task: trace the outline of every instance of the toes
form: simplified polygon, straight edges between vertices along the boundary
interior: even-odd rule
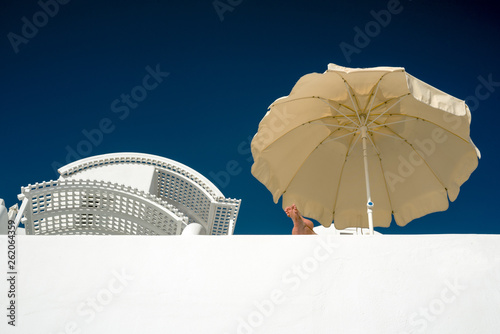
[[[287,216],[290,217],[291,207],[288,207],[284,210]]]

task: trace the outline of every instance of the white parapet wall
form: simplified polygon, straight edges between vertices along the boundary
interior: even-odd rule
[[[15,299],[9,297],[10,283],[2,278],[0,285],[2,311],[0,333],[107,333],[246,333],[432,333],[500,333],[500,235],[347,236],[335,235],[299,236],[27,236],[21,235],[16,238],[16,270]],[[7,272],[7,236],[0,236],[2,267]],[[8,325],[8,302],[15,301],[15,327]]]

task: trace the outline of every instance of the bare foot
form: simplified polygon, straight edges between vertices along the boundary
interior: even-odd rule
[[[305,234],[317,234],[313,230],[314,225],[312,221],[303,217],[298,210],[295,204],[285,209],[287,216],[291,218],[294,224],[294,227],[292,231],[292,235]]]

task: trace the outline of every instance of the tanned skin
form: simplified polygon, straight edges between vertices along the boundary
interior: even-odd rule
[[[285,209],[285,214],[292,219],[294,226],[292,230],[292,235],[302,235],[313,234],[311,235],[317,234],[313,231],[314,225],[312,221],[303,217],[300,213],[295,204]]]

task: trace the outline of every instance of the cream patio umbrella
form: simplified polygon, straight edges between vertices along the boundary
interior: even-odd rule
[[[413,77],[400,67],[350,68],[330,64],[324,74],[314,73],[303,76],[296,84],[289,95],[276,100],[260,123],[258,131],[252,141],[251,147],[254,160],[251,173],[270,190],[276,204],[283,195],[283,208],[295,203],[304,216],[314,218],[327,228],[334,221],[336,228],[357,227],[369,228],[373,235],[373,226],[389,227],[393,216],[398,225],[403,226],[412,220],[433,212],[447,210],[449,203],[457,198],[460,188],[477,166],[480,154],[469,136],[471,114],[465,102],[449,95]]]

